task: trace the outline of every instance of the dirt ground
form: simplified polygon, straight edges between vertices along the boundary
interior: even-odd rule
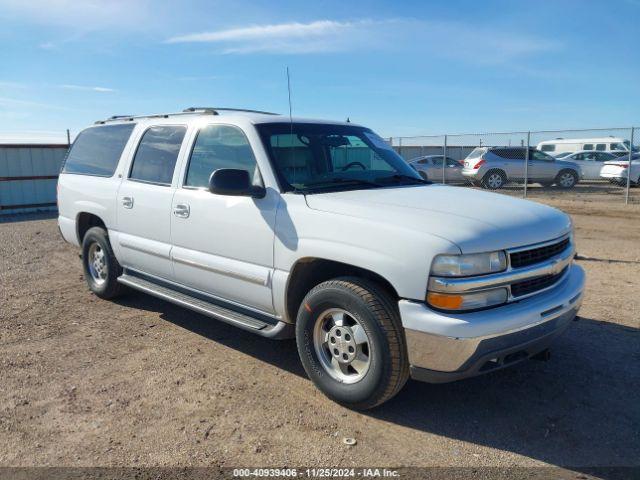
[[[570,213],[576,223],[578,252],[588,275],[588,287],[580,318],[556,343],[550,362],[526,362],[517,367],[453,384],[431,385],[410,381],[396,398],[372,412],[358,413],[342,408],[322,396],[304,375],[293,341],[267,340],[142,294],[132,293],[116,302],[102,301],[88,292],[83,279],[77,250],[61,241],[54,219],[15,218],[0,226],[0,466],[321,466],[567,466],[580,471],[595,465],[640,465],[640,205],[558,198],[544,200]],[[355,437],[357,446],[344,446],[343,437]]]

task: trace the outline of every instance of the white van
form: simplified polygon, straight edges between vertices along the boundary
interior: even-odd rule
[[[563,152],[589,151],[626,152],[630,151],[630,142],[622,137],[609,137],[574,139],[567,139],[559,138],[552,140],[542,141],[537,145],[537,149],[552,155],[556,155]]]

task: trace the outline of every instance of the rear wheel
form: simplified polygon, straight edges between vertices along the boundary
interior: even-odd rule
[[[502,188],[506,184],[507,180],[506,174],[500,170],[491,170],[486,173],[482,180],[482,184],[483,188],[494,190]]]
[[[569,189],[574,187],[578,182],[578,175],[574,171],[570,170],[563,170],[557,174],[555,181],[555,184],[560,188],[565,189]]]
[[[428,177],[428,175],[423,171],[419,170],[418,172],[421,177],[425,180],[429,180]]]
[[[115,256],[111,247],[106,230],[101,227],[93,227],[88,230],[83,239],[82,246],[82,262],[85,279],[91,291],[101,298],[108,299],[114,298],[123,292],[124,286],[117,282],[117,278],[122,274],[122,269]]]
[[[350,408],[359,409],[372,408],[392,398],[402,387],[408,378],[408,361],[403,331],[395,302],[383,289],[373,282],[353,277],[344,277],[322,283],[311,290],[304,299],[299,310],[296,326],[296,336],[299,355],[307,374],[317,387],[329,398]]]

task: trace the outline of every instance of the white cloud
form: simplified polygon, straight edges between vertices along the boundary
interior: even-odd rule
[[[58,86],[61,88],[71,90],[89,91],[103,93],[111,93],[117,91],[114,89],[105,87],[97,86],[85,86],[79,85],[66,84]]]
[[[218,52],[226,54],[271,53],[287,54],[321,52],[332,52],[349,50],[362,44],[373,26],[393,22],[392,20],[378,21],[365,19],[354,21],[344,21],[320,20],[308,23],[295,22],[278,24],[258,25],[175,36],[167,39],[165,43],[211,43],[220,45]]]
[[[167,40],[167,43],[203,42],[240,41],[274,39],[307,38],[323,36],[341,33],[343,31],[354,27],[357,23],[349,22],[340,22],[328,20],[320,20],[309,23],[298,23],[298,22],[279,24],[265,25],[256,25],[247,27],[198,33],[172,37]]]
[[[481,65],[503,63],[521,57],[557,49],[560,45],[547,40],[506,28],[498,29],[489,25],[477,27],[469,24],[434,20],[396,19],[379,20],[365,19],[341,21],[323,19],[307,23],[293,22],[277,24],[257,25],[174,36],[167,39],[164,43],[203,43],[213,45],[216,52],[226,54],[268,53],[273,54],[303,54],[325,52],[361,51],[365,52],[396,51],[405,54],[414,54],[422,60],[435,60],[441,58]]]

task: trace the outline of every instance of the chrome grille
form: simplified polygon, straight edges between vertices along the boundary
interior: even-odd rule
[[[520,268],[532,265],[546,260],[553,257],[562,252],[570,245],[570,238],[567,237],[559,242],[532,249],[514,252],[510,252],[510,262],[512,268]]]
[[[566,273],[568,266],[559,273],[554,275],[549,275],[514,283],[511,286],[511,295],[515,298],[533,293],[551,286],[559,280]]]

